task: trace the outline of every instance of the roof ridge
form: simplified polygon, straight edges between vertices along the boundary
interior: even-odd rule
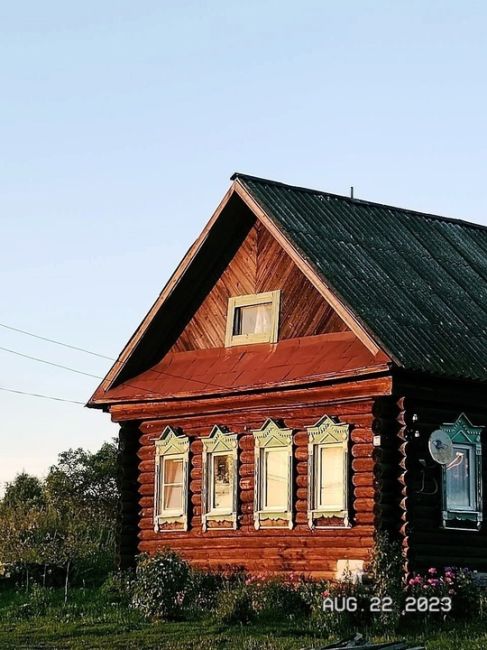
[[[467,226],[487,231],[487,225],[477,223],[458,218],[450,217],[397,206],[372,201],[365,199],[352,198],[347,196],[315,189],[299,186],[238,172],[234,172],[229,180],[244,179],[274,185],[298,191],[326,197],[330,197],[342,200],[352,204],[358,204],[374,206],[407,213],[417,217],[428,219],[433,219],[462,226]]]

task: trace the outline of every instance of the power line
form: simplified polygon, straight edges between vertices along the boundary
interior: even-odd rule
[[[41,340],[61,346],[97,357],[112,361],[116,360],[114,358],[101,354],[79,347],[69,344],[53,339],[38,335],[28,331],[21,329],[2,323],[0,323],[0,327],[19,333]]]
[[[70,403],[78,405],[84,405],[84,403],[79,401],[72,400],[50,396],[42,394],[28,392],[2,387],[0,387],[0,390],[11,393],[20,395],[33,397],[45,399],[52,400],[60,402]]]
[[[52,366],[60,368],[68,371],[87,376],[93,378],[99,379],[103,379],[103,377],[82,371],[47,360],[28,355],[11,349],[0,346],[0,350],[22,357],[27,359],[32,360]]]

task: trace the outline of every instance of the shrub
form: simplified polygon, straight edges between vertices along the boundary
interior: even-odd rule
[[[252,590],[248,585],[242,584],[231,586],[227,584],[219,593],[217,604],[214,614],[215,620],[220,623],[227,624],[231,624],[238,623],[242,624],[251,622],[255,618],[256,614],[253,605]]]
[[[268,578],[249,578],[246,583],[253,586],[252,594],[253,598],[253,607],[258,614],[264,618],[279,619],[287,618],[291,619],[302,616],[309,612],[309,607],[305,601],[300,591],[299,584],[285,578],[275,576]]]
[[[145,617],[161,620],[176,620],[182,618],[184,607],[187,603],[187,597],[190,590],[190,567],[177,553],[167,549],[153,556],[143,555],[139,557],[136,572],[136,579],[133,590],[132,603]]]
[[[121,604],[127,606],[129,605],[132,599],[132,594],[134,586],[134,576],[133,571],[120,571],[110,574],[103,583],[100,589],[100,593],[103,599],[111,603]]]
[[[230,584],[229,578],[218,572],[207,572],[196,569],[192,569],[188,577],[187,605],[191,607],[192,613],[197,613],[204,614],[214,609],[217,605],[219,592],[226,586]]]
[[[407,589],[407,595],[415,598],[424,597],[430,599],[434,597],[451,599],[451,615],[460,618],[472,618],[478,616],[481,612],[481,600],[480,587],[476,584],[474,572],[464,568],[460,569],[449,567],[440,570],[435,567],[430,567],[426,573],[416,573],[408,580]],[[431,611],[424,614],[431,616]],[[437,612],[443,616],[445,612]]]

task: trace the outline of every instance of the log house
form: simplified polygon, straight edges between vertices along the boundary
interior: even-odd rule
[[[487,414],[487,227],[236,174],[228,192],[87,405],[107,411],[120,427],[120,563],[129,567],[139,552],[154,552],[168,545],[199,567],[243,567],[252,572],[298,573],[313,577],[338,578],[344,566],[359,571],[370,555],[376,533],[384,529],[401,538],[407,570],[454,564],[487,572],[486,471],[485,453]]]

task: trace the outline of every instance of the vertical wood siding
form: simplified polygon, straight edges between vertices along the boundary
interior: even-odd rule
[[[347,330],[347,326],[296,266],[276,241],[258,221],[246,235],[236,253],[170,350],[174,352],[196,349],[204,349],[224,346],[228,299],[233,296],[258,293],[281,289],[281,299],[279,338],[284,339]]]

